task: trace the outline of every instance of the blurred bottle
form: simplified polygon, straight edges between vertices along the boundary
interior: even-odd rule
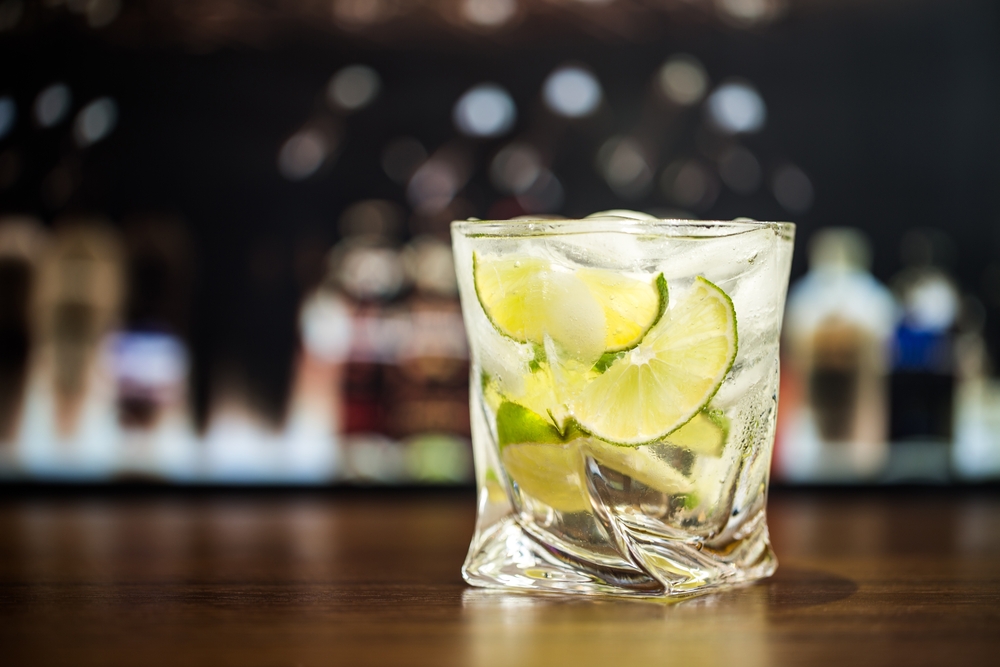
[[[957,326],[961,308],[961,297],[955,282],[945,268],[952,252],[952,243],[945,234],[932,230],[912,230],[904,236],[902,246],[903,269],[892,280],[893,289],[902,307],[902,316],[895,330],[893,349],[891,420],[891,437],[894,443],[892,460],[888,473],[889,481],[947,481],[950,462],[949,446],[953,438],[954,411],[957,383],[956,346]]]
[[[791,380],[792,392],[782,387],[782,408],[789,411],[776,459],[776,472],[784,479],[799,482],[855,482],[874,478],[881,472],[887,458],[888,412],[887,382],[889,344],[895,319],[895,306],[890,292],[869,273],[870,249],[861,231],[845,228],[830,228],[818,231],[810,244],[810,271],[791,290],[785,323],[787,380]]]
[[[471,480],[471,456],[468,390],[469,365],[467,343],[458,296],[456,275],[450,244],[430,235],[420,235],[404,247],[402,257],[408,280],[413,288],[403,304],[394,314],[404,335],[399,340],[395,362],[387,368],[386,386],[387,424],[391,435],[405,443],[407,472],[414,481],[453,483]]]
[[[393,313],[406,286],[406,278],[397,238],[402,212],[393,204],[379,200],[368,200],[353,205],[341,216],[340,227],[344,238],[334,249],[331,260],[338,284],[349,305],[351,316],[351,345],[344,373],[343,416],[345,476],[359,480],[393,483],[407,479],[404,448],[392,435],[386,420],[387,411],[386,378],[388,368],[395,363],[400,337],[405,335]]]
[[[31,334],[29,305],[38,267],[38,262],[46,241],[46,233],[37,220],[24,216],[0,216],[0,478],[16,473],[16,455],[15,444],[19,434],[25,386],[29,362]]]
[[[339,474],[341,462],[341,434],[344,422],[344,373],[351,346],[352,334],[351,305],[339,288],[335,269],[328,260],[326,272],[318,286],[307,295],[299,311],[300,350],[297,362],[286,434],[287,442],[284,473],[292,480],[302,482],[328,482]]]
[[[111,354],[116,384],[118,421],[123,431],[123,445],[119,466],[120,473],[131,476],[189,479],[196,474],[197,452],[188,406],[189,353],[186,341],[194,266],[192,243],[182,222],[169,216],[148,216],[128,222],[124,230],[128,291],[123,328],[113,339]]]
[[[114,383],[109,371],[107,340],[119,320],[125,288],[121,246],[117,233],[102,219],[71,219],[57,224],[52,244],[43,258],[32,304],[35,355],[33,359],[21,441],[21,459],[28,470],[40,476],[103,477],[112,471],[118,451],[118,432],[114,401]]]
[[[957,478],[976,481],[1000,478],[1000,380],[991,376],[991,370],[995,370],[985,341],[986,310],[981,301],[972,296],[965,296],[957,326],[959,334],[956,339],[957,384],[951,456],[952,471]]]
[[[284,460],[287,449],[286,434],[298,338],[297,315],[302,296],[295,274],[291,238],[271,233],[244,237],[231,232],[226,239],[231,249],[231,257],[214,260],[211,266],[205,265],[200,328],[201,363],[198,375],[210,381],[198,392],[208,407],[204,443],[205,471],[210,480],[230,483],[271,483],[283,481]]]

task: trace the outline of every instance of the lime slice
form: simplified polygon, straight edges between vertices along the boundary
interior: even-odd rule
[[[497,411],[498,444],[506,473],[523,493],[561,512],[591,511],[591,502],[586,489],[584,454],[597,460],[600,464],[637,481],[654,490],[670,494],[686,494],[693,490],[692,482],[657,453],[655,446],[622,447],[587,438],[571,418],[561,428],[541,415],[518,404],[505,401]]]
[[[550,261],[525,256],[483,259],[473,253],[473,275],[477,297],[488,319],[499,332],[520,342],[536,341],[540,343],[544,324],[535,309],[542,294],[546,275],[550,269]]]
[[[483,371],[480,376],[480,383],[483,399],[485,403],[494,413],[498,410],[504,399],[497,386],[497,381],[487,372]]]
[[[483,400],[493,414],[497,414],[504,401],[515,403],[540,415],[549,417],[549,422],[562,424],[570,415],[567,406],[572,391],[583,384],[589,377],[596,377],[596,373],[578,365],[568,364],[568,369],[559,368],[556,373],[544,362],[535,371],[523,373],[517,386],[511,386],[504,383],[497,377],[483,371],[480,378]]]
[[[609,442],[626,445],[638,445],[663,438],[679,428],[704,408],[718,389],[733,363],[737,349],[737,331],[734,307],[728,295],[708,280],[698,277],[689,291],[670,308],[636,347],[613,361],[604,372],[583,387],[573,403],[573,414],[585,430]]]
[[[483,257],[473,254],[473,269],[476,294],[487,318],[501,334],[523,343],[544,344],[546,335],[574,359],[591,365],[607,351],[620,351],[634,346],[665,311],[667,299],[666,282],[661,275],[649,282],[598,269],[580,269],[573,271],[543,259],[522,255],[495,257]]]
[[[603,308],[607,328],[604,346],[606,351],[617,351],[630,349],[640,342],[651,327],[659,320],[666,308],[668,300],[667,284],[662,274],[658,275],[653,282],[651,291],[649,283],[604,270],[583,268],[575,273],[587,286]]]
[[[563,434],[546,418],[516,403],[504,402],[496,412],[498,444],[506,473],[521,492],[561,512],[589,511],[590,503],[583,477],[584,460],[579,445],[565,443]],[[581,434],[577,431],[567,435],[567,439],[573,439]]]
[[[591,503],[585,487],[582,451],[576,443],[563,444],[512,444],[503,449],[501,456],[506,472],[522,493],[558,511],[568,513],[590,511]]]
[[[729,421],[720,411],[707,409],[698,413],[685,424],[669,435],[668,439],[670,443],[688,450],[696,454],[716,458],[721,457],[727,440],[729,429]]]
[[[669,494],[688,493],[694,488],[692,482],[658,455],[654,447],[643,446],[637,447],[623,447],[590,440],[587,446],[588,452],[601,464],[640,482],[651,489]]]
[[[498,446],[502,451],[507,445],[528,443],[563,444],[563,436],[552,422],[535,412],[513,402],[505,401],[500,406],[496,414]]]

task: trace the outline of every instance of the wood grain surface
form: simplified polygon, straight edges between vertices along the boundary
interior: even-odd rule
[[[1000,665],[1000,494],[995,491],[883,491],[859,492],[777,492],[770,502],[772,535],[781,565],[777,575],[765,583],[672,604],[501,593],[466,587],[458,574],[474,522],[472,493],[207,494],[63,495],[8,493],[0,500],[0,665],[268,665],[283,666],[350,665],[572,665],[733,665],[744,667],[771,665]]]

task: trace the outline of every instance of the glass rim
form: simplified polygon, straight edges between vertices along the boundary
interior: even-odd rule
[[[451,230],[467,236],[484,237],[525,237],[616,232],[638,234],[652,234],[682,238],[713,238],[736,235],[769,228],[786,237],[795,235],[796,223],[780,221],[760,221],[744,218],[726,221],[720,220],[695,220],[664,218],[639,219],[615,216],[596,216],[592,218],[575,219],[521,218],[506,220],[456,220],[451,223]]]

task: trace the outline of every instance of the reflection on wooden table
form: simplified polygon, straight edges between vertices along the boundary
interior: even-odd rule
[[[991,490],[876,493],[778,491],[770,503],[773,538],[781,564],[777,576],[763,584],[671,603],[514,594],[466,587],[458,575],[475,516],[471,494],[352,493],[293,495],[9,495],[0,501],[0,644],[5,648],[4,664],[145,665],[215,665],[424,664],[428,665],[687,664],[791,665],[812,664],[991,664],[1000,649],[1000,496]]]

